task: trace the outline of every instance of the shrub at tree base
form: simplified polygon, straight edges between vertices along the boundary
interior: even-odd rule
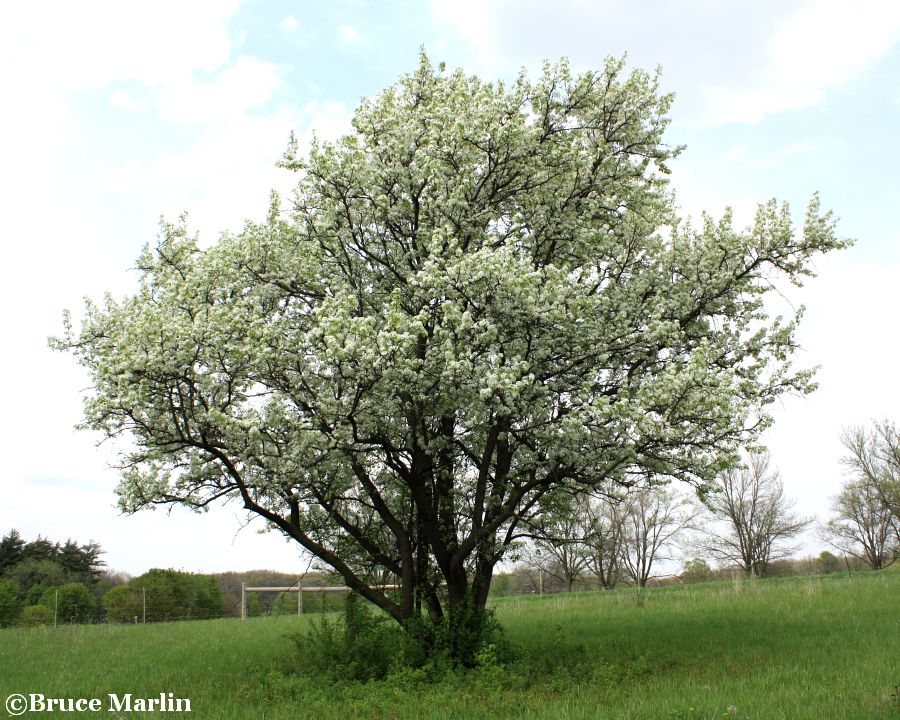
[[[347,596],[345,609],[340,618],[323,617],[312,624],[308,632],[294,636],[303,666],[322,672],[334,679],[350,679],[364,681],[385,678],[392,667],[402,665],[404,658],[404,641],[402,629],[383,615],[372,612],[358,596],[352,593]]]
[[[455,624],[449,621],[438,622],[412,621],[402,628],[385,615],[375,610],[359,595],[351,592],[347,597],[344,611],[339,618],[323,617],[312,624],[308,631],[291,636],[298,650],[300,664],[305,672],[321,673],[333,680],[351,679],[361,681],[383,679],[393,672],[409,669],[423,669],[428,677],[439,678],[455,666],[459,658],[471,658],[468,666],[477,666],[489,653],[494,661],[506,659],[509,653],[493,611],[485,609],[477,620],[468,618]],[[458,631],[459,626],[474,629],[470,634],[463,634]]]

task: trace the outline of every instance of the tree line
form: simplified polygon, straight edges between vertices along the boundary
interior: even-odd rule
[[[105,570],[101,546],[95,542],[80,544],[73,540],[58,543],[42,537],[28,543],[14,528],[0,539],[0,626],[21,625],[30,626],[97,622],[101,621],[132,622],[139,618],[146,621],[218,617],[222,616],[222,593],[214,578],[183,572],[155,569],[135,578]]]
[[[21,622],[28,624],[49,624],[55,619],[61,622],[87,622],[96,616],[99,599],[106,590],[100,544],[92,542],[82,545],[70,539],[61,544],[40,536],[29,543],[14,528],[0,539],[0,626]]]
[[[643,587],[654,578],[653,569],[675,557],[675,550],[695,558],[669,577],[682,580],[712,579],[734,568],[747,576],[761,578],[783,573],[796,561],[787,561],[800,548],[796,541],[801,533],[815,524],[812,518],[798,517],[767,451],[747,452],[741,465],[724,471],[708,491],[697,496],[678,492],[666,485],[577,493],[565,498],[552,514],[543,516],[521,535],[518,559],[523,572],[535,571],[557,589],[570,590],[578,583],[610,589],[623,581]],[[845,450],[843,464],[849,473],[833,502],[831,518],[817,525],[818,536],[842,553],[847,570],[860,566],[878,570],[891,565],[900,555],[900,434],[892,422],[875,422],[871,428],[850,427],[841,438]],[[833,572],[841,565],[839,558],[826,550],[813,566],[821,572]],[[719,565],[714,570],[708,559]]]
[[[0,538],[0,626],[39,626],[104,622],[131,623],[195,620],[241,616],[241,585],[297,587],[298,575],[265,570],[203,574],[156,568],[135,577],[106,569],[101,557],[103,551],[99,543],[79,544],[71,539],[61,544],[42,537],[27,543],[15,528]],[[298,613],[296,592],[247,594],[247,611],[250,616]],[[338,600],[324,593],[306,600],[304,612],[333,611],[341,606]],[[307,585],[334,585],[335,577],[307,571],[301,581]]]

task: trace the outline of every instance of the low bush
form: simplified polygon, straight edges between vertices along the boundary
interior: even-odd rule
[[[333,679],[365,681],[385,679],[389,675],[402,675],[412,671],[415,676],[433,681],[459,669],[493,667],[503,664],[511,655],[493,611],[482,611],[468,622],[455,624],[455,628],[464,627],[463,631],[450,632],[451,624],[444,619],[417,618],[403,628],[392,619],[376,611],[356,593],[347,595],[344,611],[339,617],[324,616],[312,622],[307,631],[289,636],[297,648],[301,672],[325,675]]]
[[[53,625],[54,622],[53,613],[49,608],[43,605],[31,605],[23,608],[18,618],[18,624],[23,627],[39,627]]]

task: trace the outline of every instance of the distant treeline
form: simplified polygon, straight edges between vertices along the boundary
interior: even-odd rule
[[[132,623],[240,617],[242,583],[249,587],[290,587],[341,584],[335,578],[314,571],[299,575],[262,570],[204,575],[166,569],[153,569],[137,577],[104,570],[99,543],[80,544],[72,539],[60,544],[42,537],[28,543],[13,529],[0,539],[0,627],[106,622]],[[510,571],[494,576],[492,594],[503,595],[561,592],[570,589],[585,590],[600,587],[583,579],[567,584],[562,571],[549,562],[540,568],[521,563]],[[856,557],[837,556],[827,551],[813,558],[781,560],[771,563],[769,577],[863,571],[868,566]],[[651,579],[649,585],[714,581],[743,575],[739,568],[712,568],[704,559],[696,558],[685,563],[677,574]],[[247,607],[249,616],[295,614],[298,608],[296,591],[277,593],[247,593]],[[304,596],[304,612],[332,611],[343,607],[343,594],[310,592]],[[624,577],[620,584],[630,584]]]
[[[12,530],[0,539],[0,626],[22,623],[31,625],[38,624],[91,622],[97,620],[100,600],[111,585],[111,578],[104,577],[101,545],[93,542],[82,544],[70,539],[61,544],[40,536],[32,542],[26,542],[16,530]]]
[[[130,623],[239,617],[241,613],[241,586],[298,587],[299,575],[262,570],[204,575],[167,569],[152,569],[137,577],[105,570],[101,557],[103,550],[97,542],[81,544],[71,539],[61,543],[42,537],[28,543],[17,530],[10,530],[0,541],[0,627],[106,622]],[[297,592],[282,593],[247,593],[248,615],[296,614],[297,610]],[[338,609],[341,605],[341,598],[321,593],[305,599],[304,612]],[[336,580],[314,572],[303,575],[303,585],[336,584]]]
[[[600,583],[588,575],[582,576],[569,587],[562,569],[550,562],[540,568],[521,563],[510,571],[495,575],[490,592],[496,596],[543,593],[547,594],[565,592],[569,590],[580,591],[602,589]],[[834,554],[824,550],[820,555],[802,558],[787,558],[770,562],[766,576],[770,578],[865,572],[872,568],[864,561],[857,557]],[[672,574],[651,577],[645,585],[652,587],[746,578],[746,573],[738,565],[713,567],[704,558],[694,558],[685,562],[681,568]],[[635,583],[627,576],[619,579],[618,586],[629,586]]]

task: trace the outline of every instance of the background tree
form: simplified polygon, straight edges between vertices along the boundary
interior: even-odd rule
[[[716,579],[717,575],[716,571],[710,567],[707,561],[702,558],[695,558],[685,563],[680,576],[681,580],[686,583],[690,583],[707,582]]]
[[[141,589],[133,587],[129,584],[120,584],[108,590],[103,597],[103,604],[108,622],[130,623],[143,618],[143,595]]]
[[[15,529],[11,529],[0,541],[0,575],[2,575],[9,569],[25,558],[24,553],[25,541]]]
[[[47,589],[75,582],[84,583],[99,599],[105,589],[100,582],[103,563],[100,559],[102,552],[100,545],[92,542],[82,545],[71,539],[61,544],[40,536],[32,542],[26,542],[16,530],[11,530],[0,542],[0,572],[19,586],[22,600],[28,605],[38,604]]]
[[[43,589],[64,584],[70,579],[64,569],[55,561],[46,559],[28,558],[18,563],[6,572],[5,576],[13,580],[27,593],[34,587],[39,587]]]
[[[567,496],[561,498],[559,507],[547,508],[540,518],[536,519],[535,525],[522,534],[531,541],[522,550],[521,559],[529,567],[559,581],[567,592],[571,592],[575,583],[582,578],[589,564],[585,539],[590,532],[590,518],[587,512],[588,499],[585,495]]]
[[[887,567],[895,561],[900,550],[891,509],[883,502],[882,494],[874,483],[866,477],[859,480],[847,483],[835,499],[832,509],[836,515],[821,528],[823,536],[829,543],[842,552],[861,559],[875,570]]]
[[[39,536],[33,541],[25,544],[23,551],[23,560],[30,560],[58,562],[59,558],[60,548],[59,544],[41,536]]]
[[[98,616],[98,605],[95,597],[83,583],[68,583],[59,587],[47,589],[42,596],[39,603],[55,613],[56,622],[60,624],[76,624],[94,622]]]
[[[32,605],[28,605],[21,610],[17,622],[21,627],[44,627],[52,625],[54,620],[53,611],[43,605],[36,604]]]
[[[111,589],[125,584],[130,581],[131,577],[128,573],[106,570],[101,573],[91,588],[101,605],[101,612],[105,612],[105,608],[104,601],[107,594]]]
[[[146,601],[146,620],[151,622],[158,621],[189,620],[216,618],[223,616],[223,604],[221,587],[214,577],[177,571],[169,569],[152,569],[146,573],[108,591],[103,600],[109,620],[120,622],[132,622],[134,618],[144,619],[144,609]]]
[[[99,544],[92,542],[82,545],[70,539],[58,549],[57,561],[70,577],[89,586],[97,582],[103,573],[102,567],[106,564],[99,558],[103,552]]]
[[[654,565],[671,558],[667,553],[680,534],[693,527],[697,511],[688,499],[666,487],[646,487],[629,492],[622,501],[621,513],[623,538],[621,558],[624,569],[638,587],[644,587],[651,576]]]
[[[770,563],[790,556],[799,547],[792,542],[812,521],[798,517],[792,511],[793,503],[785,496],[783,485],[776,471],[771,468],[770,456],[766,451],[749,452],[744,467],[724,471],[714,492],[708,495],[707,504],[714,515],[724,523],[725,529],[721,533],[715,524],[703,528],[703,548],[724,563],[734,563],[751,576],[766,577]]]
[[[891,526],[896,544],[900,544],[900,432],[894,424],[887,421],[875,422],[870,430],[860,426],[854,426],[845,430],[842,437],[842,443],[847,451],[842,461],[858,479],[866,484],[867,491],[874,491],[878,499],[889,514]]]
[[[10,580],[0,579],[0,627],[6,627],[13,624],[18,615],[21,606],[20,597],[20,589],[18,585]]]
[[[815,255],[844,246],[814,199],[798,235],[787,206],[762,205],[751,228],[734,229],[730,213],[697,229],[678,222],[665,177],[678,151],[662,140],[672,97],[660,94],[657,79],[610,59],[602,71],[573,76],[566,63],[546,67],[535,83],[523,75],[509,85],[433,68],[424,56],[417,70],[356,110],[353,133],[332,144],[315,142],[304,159],[292,142],[282,166],[301,173],[290,219],[274,197],[268,220],[203,250],[182,225],[164,225],[159,244],[140,257],[141,286],[133,297],[88,306],[80,332],[69,332],[55,346],[73,351],[93,379],[84,424],[107,436],[125,436],[119,494],[125,511],[172,502],[198,508],[231,497],[291,538],[427,644],[445,637],[449,656],[468,663],[485,635],[484,612],[494,568],[520,529],[554,493],[667,477],[707,486],[769,422],[766,407],[784,391],[810,391],[811,372],[791,368],[795,322],[768,319],[762,307],[774,274],[799,284]],[[382,591],[368,577],[373,566],[390,571],[402,585],[398,598]]]
[[[622,573],[622,557],[625,539],[623,514],[619,498],[601,494],[596,497],[589,498],[586,510],[588,516],[587,533],[584,539],[587,571],[597,580],[604,589],[613,589],[618,583]]]
[[[823,574],[830,574],[840,572],[843,568],[843,563],[839,557],[828,551],[822,551],[816,559],[816,567],[817,571]]]

